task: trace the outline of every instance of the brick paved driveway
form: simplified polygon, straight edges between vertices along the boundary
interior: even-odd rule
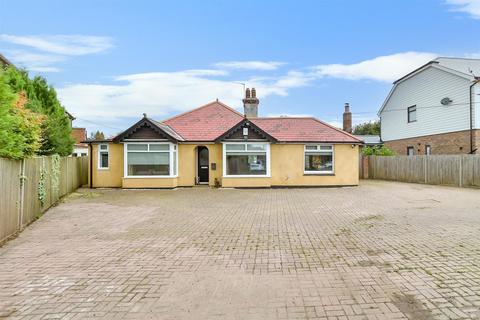
[[[19,319],[73,318],[224,319],[449,319],[480,318],[480,190],[475,190],[382,182],[367,182],[356,188],[256,190],[182,189],[178,190],[82,190],[51,210],[14,240],[0,248],[0,317]]]

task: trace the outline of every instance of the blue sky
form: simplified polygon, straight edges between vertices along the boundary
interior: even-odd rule
[[[344,102],[350,102],[356,123],[376,118],[376,113],[391,87],[392,81],[437,56],[480,56],[480,43],[471,37],[480,27],[480,0],[329,1],[64,1],[18,1],[0,0],[0,52],[16,64],[28,68],[32,74],[42,74],[56,88],[65,107],[78,118],[73,125],[87,127],[88,131],[99,129],[112,135],[128,127],[145,112],[151,117],[161,120],[177,113],[191,109],[218,98],[241,111],[242,83],[256,87],[260,100],[260,115],[265,116],[292,115],[312,115],[336,125],[340,124]]]

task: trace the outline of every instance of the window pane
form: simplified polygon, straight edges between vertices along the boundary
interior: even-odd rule
[[[305,171],[333,172],[333,157],[331,153],[317,153],[315,154],[306,154],[305,157]]]
[[[267,165],[265,153],[259,154],[230,154],[232,153],[226,155],[226,159],[227,175],[266,175],[266,169]]]
[[[127,144],[127,150],[132,151],[147,151],[148,149],[148,145],[146,144]]]
[[[227,151],[228,150],[237,151],[241,151],[245,150],[245,145],[243,144],[226,144],[225,146]]]
[[[332,150],[333,149],[332,146],[319,146],[320,148],[320,150]]]
[[[150,149],[148,150],[153,151],[169,151],[169,147],[171,147],[167,144],[150,144],[149,147]]]
[[[262,151],[266,149],[266,146],[263,144],[248,144],[247,146],[247,150],[252,151]]]
[[[165,152],[148,152],[144,153],[138,152],[129,152],[127,156],[128,174],[133,176],[138,175],[169,175],[170,162],[169,159],[169,153]]]
[[[108,145],[100,145],[100,150],[107,150],[108,149]]]
[[[101,160],[100,167],[103,168],[108,168],[108,152],[101,152],[100,155],[100,162]]]
[[[305,150],[317,150],[317,146],[315,145],[306,145],[305,148]]]

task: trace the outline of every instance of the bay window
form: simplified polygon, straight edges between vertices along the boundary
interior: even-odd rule
[[[223,148],[223,172],[226,177],[240,177],[244,176],[253,177],[257,176],[260,177],[266,177],[270,175],[270,145],[267,143],[224,143]]]
[[[127,143],[125,146],[125,177],[170,177],[177,176],[177,145],[170,143]]]
[[[332,145],[305,145],[304,154],[305,161],[304,162],[304,174],[334,174],[334,150]]]

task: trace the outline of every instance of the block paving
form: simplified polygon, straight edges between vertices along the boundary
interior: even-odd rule
[[[23,231],[19,236],[0,247],[0,318],[17,319],[317,319],[353,320],[368,319],[480,319],[480,190],[374,181],[366,181],[356,188],[254,189],[245,190],[198,188],[170,190],[80,190],[68,197]]]

